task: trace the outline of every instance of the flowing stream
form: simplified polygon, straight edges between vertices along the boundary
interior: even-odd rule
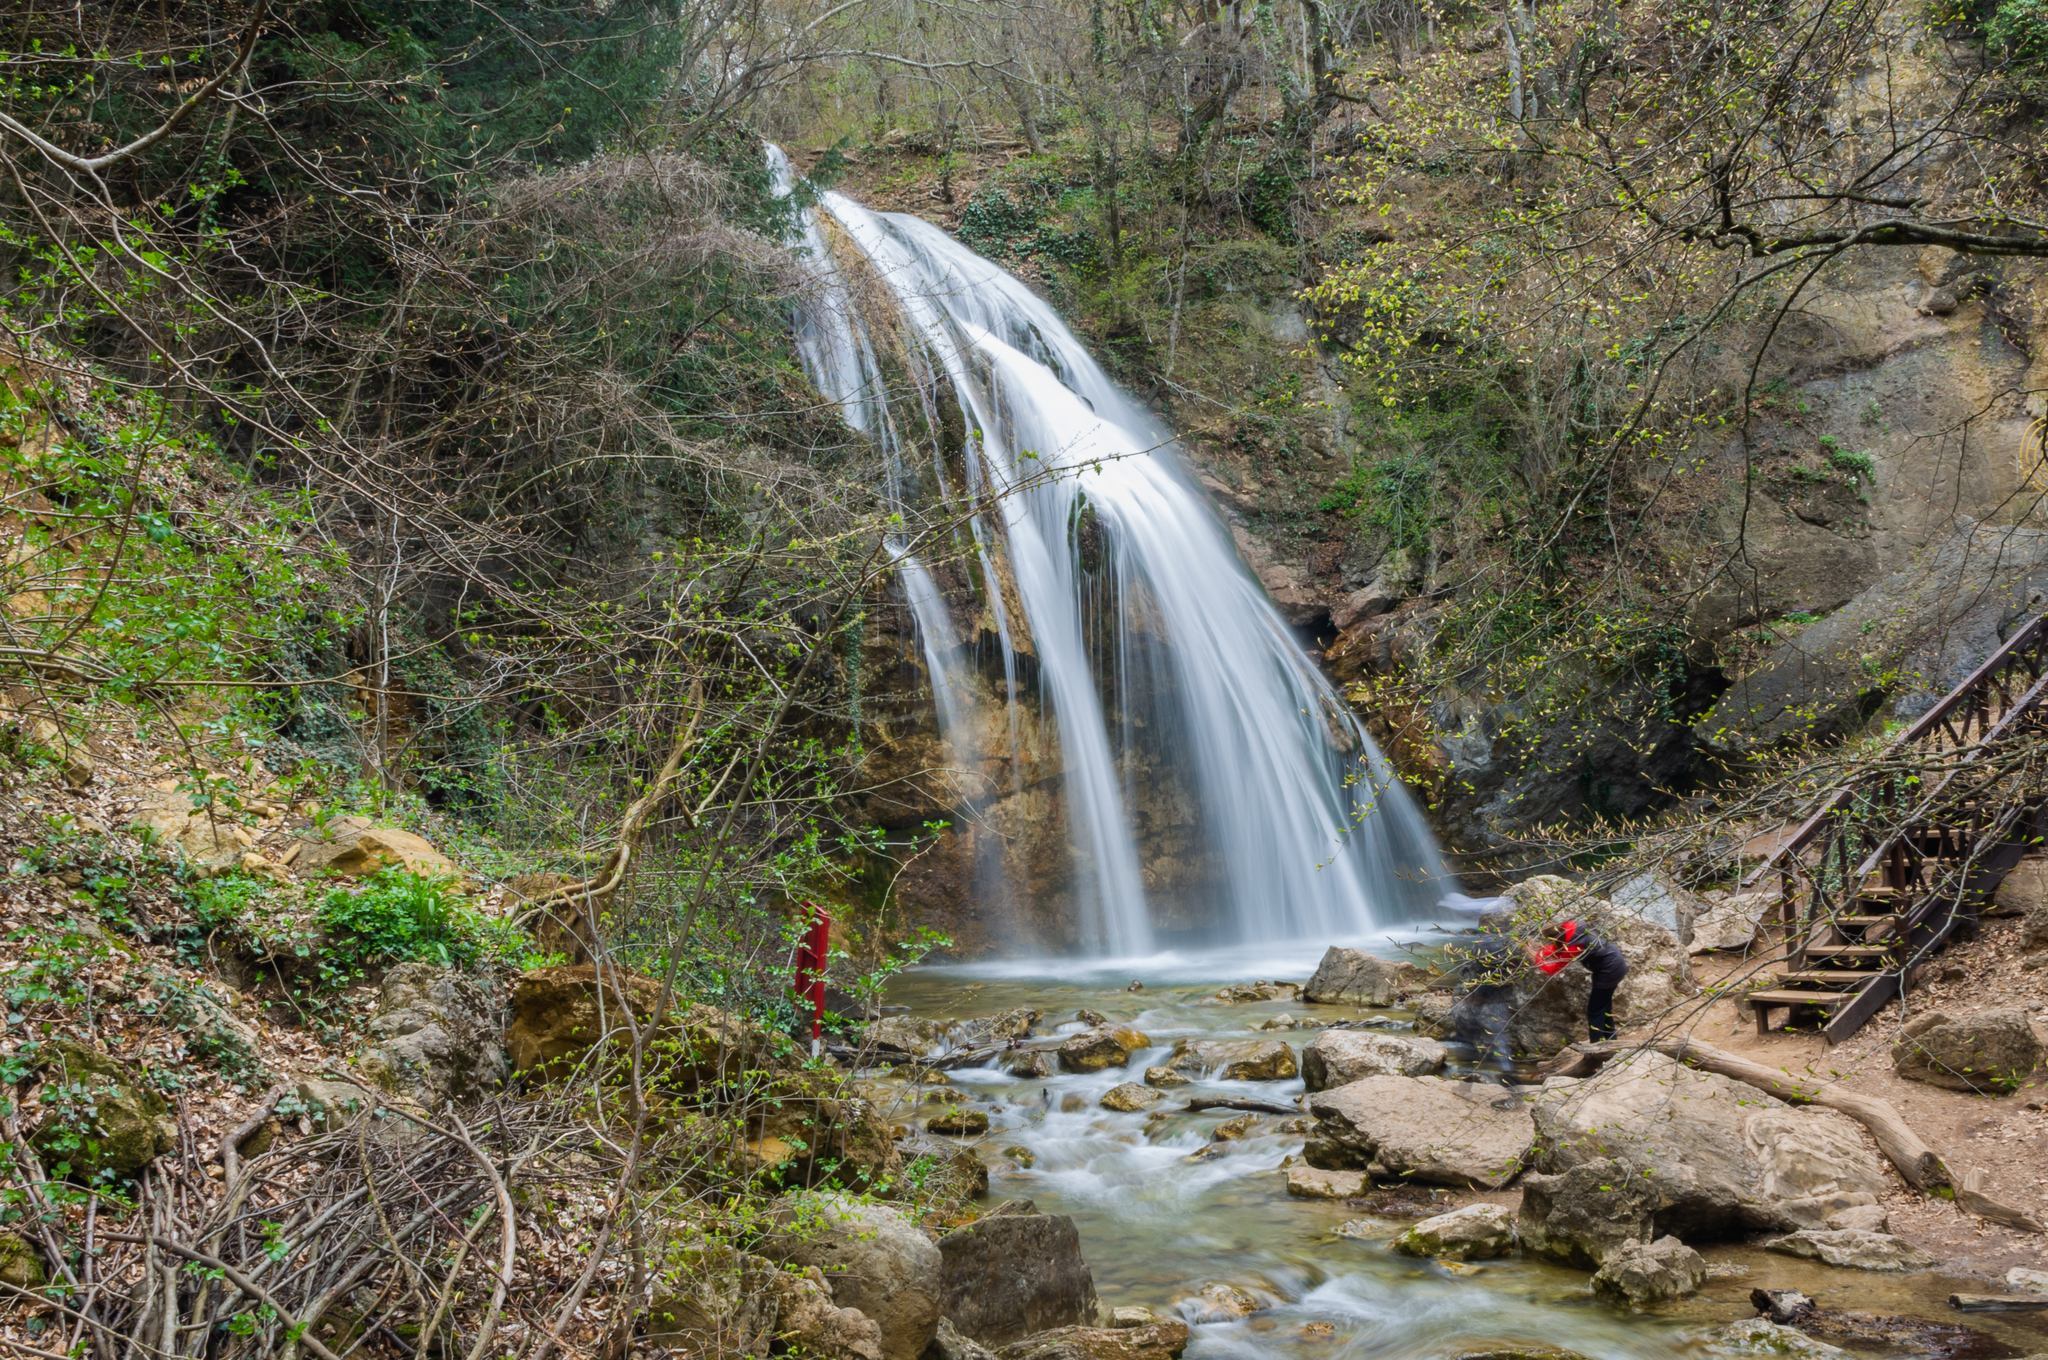
[[[1293,1106],[1303,1083],[1203,1080],[1164,1092],[1165,1117],[1101,1109],[1102,1094],[1164,1059],[1175,1040],[1188,1037],[1283,1039],[1298,1049],[1314,1032],[1256,1029],[1283,1012],[1299,1020],[1368,1019],[1395,1032],[1409,1028],[1409,1014],[1274,1001],[1216,1005],[1218,983],[1262,977],[1301,980],[1313,969],[1316,951],[1275,949],[1249,959],[1241,953],[1176,956],[1095,969],[1042,962],[918,969],[897,980],[889,999],[925,1017],[961,1018],[1028,1004],[1046,1013],[1040,1029],[1079,1031],[1081,1008],[1142,1030],[1156,1045],[1123,1069],[1022,1080],[993,1068],[952,1072],[946,1082],[990,1114],[991,1128],[976,1150],[994,1165],[992,1198],[1029,1198],[1041,1212],[1072,1215],[1103,1307],[1141,1305],[1197,1323],[1186,1360],[1285,1356],[1293,1360],[1449,1360],[1468,1355],[1535,1360],[1553,1346],[1597,1360],[1714,1356],[1702,1338],[1713,1327],[1754,1315],[1747,1296],[1756,1287],[1800,1289],[1832,1308],[1967,1323],[2005,1345],[1974,1354],[2030,1355],[2048,1350],[2048,1323],[2037,1315],[1955,1314],[1945,1304],[1951,1292],[1985,1292],[1985,1283],[1926,1273],[1898,1276],[1835,1269],[1737,1244],[1701,1247],[1719,1274],[1695,1297],[1642,1312],[1609,1305],[1589,1293],[1586,1274],[1522,1257],[1461,1265],[1397,1256],[1386,1244],[1415,1220],[1364,1207],[1288,1197],[1281,1163],[1301,1153],[1303,1137],[1278,1116],[1262,1116],[1247,1136],[1212,1143],[1212,1132],[1234,1112],[1185,1113],[1188,1097],[1231,1096]],[[1234,1285],[1265,1306],[1245,1318],[1223,1319],[1199,1291],[1208,1284]],[[1926,1350],[1880,1347],[1855,1353],[1875,1357],[1927,1356]],[[910,1123],[937,1107],[913,1103]]]
[[[811,379],[890,459],[892,496],[931,474],[943,496],[996,507],[994,525],[978,510],[968,518],[988,599],[1003,599],[995,555],[1004,556],[1027,619],[998,618],[999,643],[1014,699],[1016,623],[1028,625],[1044,707],[1056,723],[1079,906],[1078,939],[1096,957],[1143,957],[1156,943],[1134,826],[1142,746],[1150,776],[1192,791],[1201,811],[1200,850],[1215,868],[1210,937],[1220,941],[1353,938],[1424,913],[1455,882],[1447,875],[1425,822],[1386,761],[1238,559],[1226,531],[1182,469],[1170,437],[1114,385],[1050,307],[1015,278],[918,217],[874,212],[829,191],[800,226],[815,281],[798,315],[798,345]],[[963,765],[968,654],[911,543],[892,543],[938,697],[939,721]],[[968,486],[948,486],[944,451],[904,439],[900,403],[935,412],[942,378],[966,414]],[[784,190],[792,183],[787,159],[771,147],[770,162]],[[897,356],[895,386],[885,380],[884,355]],[[1080,545],[1099,531],[1100,561]]]

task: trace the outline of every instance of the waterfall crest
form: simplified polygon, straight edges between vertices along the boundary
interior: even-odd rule
[[[1019,682],[1012,627],[1029,630],[1042,706],[1057,728],[1082,947],[1116,958],[1148,952],[1156,943],[1135,820],[1144,781],[1169,781],[1199,804],[1202,851],[1214,866],[1204,913],[1214,943],[1353,938],[1423,914],[1454,887],[1425,821],[1384,757],[1308,656],[1236,554],[1228,533],[1184,470],[1171,436],[1110,380],[1053,310],[1015,278],[918,217],[873,211],[828,191],[801,225],[818,285],[798,310],[798,347],[809,377],[890,456],[892,495],[902,495],[904,447],[895,430],[873,338],[884,306],[931,373],[910,372],[921,397],[943,375],[967,418],[967,497],[994,510],[969,522],[996,617],[1013,711]],[[939,699],[941,735],[958,744],[973,730],[944,603],[925,568],[905,544],[892,544]],[[993,559],[1003,554],[1025,619],[1008,619]],[[788,160],[769,149],[779,184],[790,185]],[[942,458],[932,473],[947,492]]]

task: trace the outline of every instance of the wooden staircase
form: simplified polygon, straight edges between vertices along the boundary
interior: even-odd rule
[[[2013,865],[2048,836],[2048,797],[2036,792],[1999,797],[1983,763],[2012,748],[2014,737],[2048,732],[2048,613],[2017,630],[1995,654],[1890,744],[1864,775],[1829,793],[1794,833],[1742,882],[1742,891],[1763,891],[1775,880],[1782,894],[1769,926],[1785,948],[1773,986],[1748,994],[1763,1034],[1782,1011],[1786,1022],[1817,1018],[1831,1044],[1846,1039],[1912,983],[1915,970],[1960,930],[1971,927]]]

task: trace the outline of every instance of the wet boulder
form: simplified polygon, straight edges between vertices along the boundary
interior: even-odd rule
[[[1851,1229],[1803,1231],[1770,1240],[1764,1244],[1767,1250],[1804,1259],[1817,1260],[1834,1267],[1878,1271],[1911,1271],[1928,1269],[1938,1264],[1937,1258],[1906,1240],[1889,1234]]]
[[[1834,1111],[1796,1109],[1728,1078],[1689,1069],[1663,1055],[1644,1050],[1615,1061],[1593,1078],[1549,1081],[1532,1105],[1536,1138],[1520,1221],[1524,1244],[1539,1254],[1595,1268],[1627,1237],[1647,1242],[1668,1234],[1697,1241],[1771,1229],[1820,1228],[1830,1213],[1875,1202],[1886,1185],[1884,1170],[1862,1127]]]
[[[1996,1095],[2010,1093],[2044,1064],[2048,1057],[2024,1010],[2014,1007],[1981,1011],[1957,1019],[1935,1011],[1906,1024],[1892,1051],[1894,1069],[1902,1077],[1955,1091]]]
[[[500,1042],[498,1016],[476,979],[453,970],[422,963],[404,963],[392,969],[385,978],[377,1005],[368,1026],[370,1041],[354,1058],[355,1073],[364,1083],[433,1111],[452,1103],[465,1105],[501,1087],[510,1071]]]
[[[1002,1213],[947,1232],[937,1245],[942,1258],[941,1312],[963,1335],[985,1346],[998,1347],[1056,1328],[1082,1325],[1093,1320],[1098,1304],[1091,1273],[1082,1256],[1076,1226],[1068,1216]]]
[[[1073,1035],[1061,1043],[1057,1050],[1059,1065],[1062,1071],[1086,1073],[1128,1065],[1131,1054],[1152,1046],[1150,1038],[1129,1027],[1104,1024]]]
[[[65,1165],[73,1177],[93,1178],[104,1172],[125,1180],[137,1176],[156,1157],[176,1147],[176,1128],[168,1102],[149,1084],[142,1071],[106,1053],[68,1040],[46,1040],[35,1053],[41,1070],[40,1116],[29,1141],[49,1171]]]
[[[996,1060],[999,1069],[1021,1078],[1044,1078],[1054,1076],[1059,1069],[1056,1052],[1044,1049],[1018,1049],[1001,1053]]]
[[[1177,1318],[1167,1318],[1143,1326],[1104,1328],[1077,1326],[1054,1329],[1007,1345],[997,1352],[998,1360],[1179,1360],[1192,1335],[1187,1323]]]
[[[1134,1112],[1141,1111],[1159,1103],[1165,1097],[1157,1090],[1145,1084],[1126,1082],[1120,1084],[1104,1094],[1100,1102],[1103,1108],[1120,1112]]]
[[[1431,1039],[1402,1036],[1367,1030],[1326,1029],[1302,1050],[1300,1065],[1305,1088],[1311,1092],[1332,1089],[1373,1075],[1420,1076],[1441,1072],[1449,1056],[1443,1045]]]
[[[1710,1355],[1723,1355],[1788,1357],[1792,1360],[1852,1360],[1852,1353],[1808,1337],[1799,1330],[1760,1317],[1739,1321],[1714,1330],[1705,1337],[1705,1352]]]
[[[1461,1261],[1501,1257],[1512,1251],[1516,1242],[1514,1215],[1509,1209],[1489,1202],[1469,1205],[1419,1221],[1393,1241],[1390,1248],[1404,1255]]]
[[[1292,1078],[1300,1071],[1293,1050],[1287,1043],[1276,1040],[1210,1040],[1182,1039],[1168,1055],[1166,1065],[1177,1072],[1198,1076],[1212,1073],[1223,1080],[1271,1081]]]
[[[1607,1258],[1590,1283],[1595,1292],[1641,1306],[1695,1294],[1706,1279],[1706,1263],[1700,1254],[1671,1235],[1647,1243],[1631,1238],[1622,1242]]]
[[[932,1116],[925,1121],[925,1128],[929,1133],[961,1137],[985,1134],[989,1127],[989,1117],[985,1111],[965,1108],[952,1108]]]
[[[1504,1184],[1521,1170],[1536,1134],[1527,1103],[1521,1096],[1489,1084],[1447,1081],[1436,1077],[1376,1076],[1310,1096],[1309,1111],[1318,1124],[1305,1152],[1312,1164],[1331,1169],[1362,1169],[1376,1163],[1390,1176],[1443,1185],[1492,1189]]]
[[[1327,1170],[1305,1165],[1288,1167],[1285,1174],[1286,1192],[1296,1198],[1340,1200],[1358,1197],[1370,1189],[1370,1178],[1363,1170]]]
[[[773,1213],[779,1228],[765,1239],[762,1254],[783,1264],[819,1271],[837,1307],[857,1310],[880,1327],[882,1360],[917,1360],[934,1337],[941,1310],[943,1259],[939,1250],[914,1223],[893,1209],[831,1193],[804,1193],[777,1200]]]
[[[1408,961],[1390,962],[1361,950],[1331,946],[1321,960],[1313,976],[1301,990],[1301,999],[1313,1003],[1390,1007],[1403,996],[1426,990],[1430,976],[1427,971]]]
[[[906,1015],[886,1016],[864,1028],[863,1037],[867,1044],[918,1057],[936,1054],[947,1045],[947,1027],[939,1021]]]
[[[1149,1086],[1162,1089],[1190,1085],[1193,1079],[1169,1066],[1155,1065],[1147,1067],[1144,1071],[1144,1083]]]

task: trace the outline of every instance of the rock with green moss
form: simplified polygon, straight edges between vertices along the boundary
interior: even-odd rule
[[[24,1238],[12,1232],[0,1231],[0,1283],[22,1290],[39,1288],[47,1282],[47,1275],[40,1255]]]
[[[135,1068],[109,1055],[65,1039],[44,1045],[41,1098],[43,1114],[30,1141],[47,1166],[67,1165],[71,1176],[133,1178],[156,1157],[175,1147],[176,1132],[168,1104]]]

